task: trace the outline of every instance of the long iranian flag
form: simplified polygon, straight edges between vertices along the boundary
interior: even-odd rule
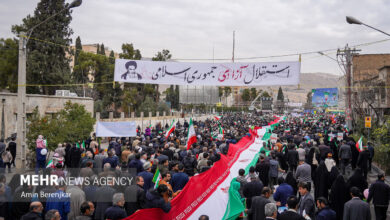
[[[361,136],[361,137],[356,144],[356,147],[359,152],[363,151],[363,136]]]
[[[175,120],[174,119],[172,123],[171,124],[171,125],[167,131],[166,132],[165,137],[167,140],[170,135],[175,129],[176,125]]]
[[[193,121],[191,117],[190,119],[189,127],[188,131],[187,140],[187,150],[189,150],[190,149],[192,144],[196,143],[197,140],[195,130],[193,125]]]
[[[158,187],[159,183],[159,182],[161,179],[161,175],[159,169],[160,168],[157,168],[152,180],[153,184],[154,182],[155,184],[154,188],[156,189]]]
[[[244,168],[247,174],[250,167],[255,165],[259,157],[262,143],[268,141],[270,135],[266,135],[269,130],[272,130],[272,125],[260,128],[256,131],[261,138],[255,138],[255,135],[247,136],[243,138],[236,144],[230,144],[228,155],[221,155],[221,159],[214,164],[208,171],[192,177],[180,193],[171,202],[171,212],[165,213],[160,209],[156,208],[152,209],[143,209],[126,218],[126,220],[141,219],[154,219],[171,220],[192,219],[197,220],[200,216],[204,214],[208,215],[210,219],[235,219],[246,209],[240,197],[237,196],[236,190],[237,183],[235,179],[238,175],[239,169]],[[280,119],[278,119],[275,124],[279,123]]]

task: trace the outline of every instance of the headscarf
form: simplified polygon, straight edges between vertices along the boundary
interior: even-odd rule
[[[43,148],[41,149],[46,148],[43,138],[43,136],[41,135],[39,135],[37,140],[36,141],[36,147],[39,148]]]

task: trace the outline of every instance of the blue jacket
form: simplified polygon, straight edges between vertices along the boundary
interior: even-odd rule
[[[145,203],[146,208],[160,208],[166,213],[170,212],[171,206],[170,202],[165,202],[164,198],[156,192],[158,191],[156,190],[151,190],[146,193],[146,205]]]
[[[61,216],[61,218],[63,220],[67,220],[67,216],[70,211],[70,197],[65,193],[61,190],[57,190],[57,191],[47,198],[46,206],[45,210],[57,209]]]
[[[114,156],[112,157],[108,157],[103,160],[103,164],[102,164],[104,168],[104,164],[109,163],[110,163],[112,169],[113,169],[117,168],[115,167],[118,166],[119,162],[118,157]]]
[[[36,156],[38,161],[45,161],[46,159],[46,155],[42,155],[41,152],[42,148],[36,148]]]
[[[316,217],[316,220],[336,220],[336,212],[329,208],[330,207],[326,207],[322,209],[318,212],[318,213]]]
[[[110,207],[106,210],[104,215],[104,219],[119,220],[127,217],[126,211],[125,211],[123,207],[120,207],[116,205]]]
[[[134,159],[130,161],[128,165],[128,168],[134,168],[136,169],[136,173],[140,173],[140,172],[144,171],[142,162],[138,159]]]
[[[173,190],[175,192],[184,188],[184,187],[189,180],[189,178],[187,174],[183,172],[179,172],[174,174],[173,175],[170,182]]]
[[[280,184],[273,196],[274,200],[276,201],[280,201],[281,205],[281,206],[285,206],[287,201],[288,197],[294,194],[293,188],[288,184],[287,183],[283,183],[281,184]]]
[[[146,191],[153,187],[154,186],[153,181],[152,183],[153,177],[154,175],[151,173],[147,171],[143,171],[139,173],[138,172],[138,176],[142,176],[144,180],[144,185],[143,187],[145,191]]]

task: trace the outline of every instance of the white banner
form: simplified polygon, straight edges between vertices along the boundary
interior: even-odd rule
[[[136,123],[134,122],[102,122],[98,121],[97,123],[96,134],[97,137],[132,137],[136,136]]]
[[[120,82],[154,84],[196,85],[223,86],[260,86],[283,85],[298,85],[300,77],[300,62],[270,62],[248,63],[195,63],[173,62],[147,61],[134,60],[116,59],[115,64],[115,73],[114,80]]]

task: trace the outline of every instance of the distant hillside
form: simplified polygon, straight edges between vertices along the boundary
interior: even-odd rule
[[[327,88],[342,87],[344,84],[344,79],[342,76],[325,73],[301,73],[300,81],[299,86],[281,86],[285,97],[287,97],[292,102],[298,102],[305,103],[306,99],[307,93],[313,89],[318,88]],[[279,86],[273,86],[269,87],[258,87],[261,89],[271,92],[273,97],[276,98],[277,93]]]

